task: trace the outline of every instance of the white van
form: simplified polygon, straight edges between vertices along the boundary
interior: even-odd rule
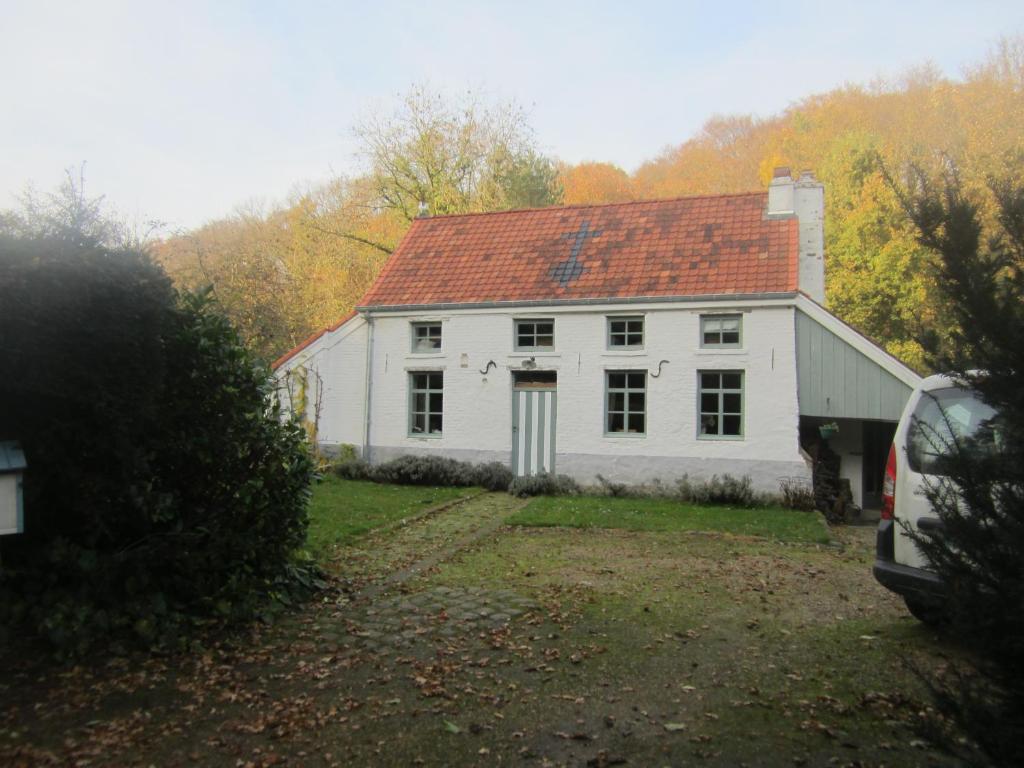
[[[899,422],[888,457],[883,485],[883,508],[877,532],[875,577],[882,585],[903,596],[909,610],[919,620],[929,623],[941,621],[944,589],[940,578],[928,568],[928,561],[909,535],[910,531],[941,532],[943,525],[923,492],[929,477],[936,482],[941,457],[956,439],[981,436],[987,431],[994,437],[996,412],[981,400],[977,394],[947,375],[934,375],[923,380],[910,397]]]

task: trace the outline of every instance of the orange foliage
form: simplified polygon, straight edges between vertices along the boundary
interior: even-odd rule
[[[593,204],[627,202],[635,199],[633,184],[627,173],[611,163],[585,162],[572,166],[565,166],[559,170],[559,179],[563,188],[563,202],[568,205],[577,204]]]

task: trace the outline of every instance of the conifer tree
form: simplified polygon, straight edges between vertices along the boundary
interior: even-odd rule
[[[1006,175],[990,182],[991,201],[989,216],[981,202],[965,194],[953,171],[940,185],[928,183],[920,172],[911,191],[900,193],[921,244],[936,255],[936,279],[956,331],[950,339],[928,343],[935,369],[949,372],[966,387],[975,390],[996,414],[982,429],[967,437],[947,437],[937,453],[942,454],[937,472],[929,478],[926,496],[944,526],[941,533],[911,534],[947,587],[945,608],[949,633],[968,650],[972,664],[954,666],[949,676],[932,684],[940,710],[957,724],[994,765],[1024,765],[1024,587],[1024,258],[1024,158],[1016,157]],[[968,756],[972,765],[982,756]]]

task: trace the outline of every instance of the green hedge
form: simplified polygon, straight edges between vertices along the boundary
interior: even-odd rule
[[[25,480],[25,534],[0,540],[0,626],[11,634],[38,633],[63,653],[82,653],[102,642],[173,645],[186,643],[194,626],[211,621],[251,617],[306,577],[291,559],[305,538],[307,501],[314,469],[301,428],[280,420],[266,367],[253,358],[207,295],[176,295],[161,269],[142,252],[106,248],[85,238],[0,238],[0,401],[13,406],[0,412],[0,439],[19,439],[30,463]]]

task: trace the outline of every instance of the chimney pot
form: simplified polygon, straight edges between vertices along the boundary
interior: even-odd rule
[[[780,166],[773,169],[773,179],[785,177],[787,178],[791,177],[791,172],[789,166]]]

